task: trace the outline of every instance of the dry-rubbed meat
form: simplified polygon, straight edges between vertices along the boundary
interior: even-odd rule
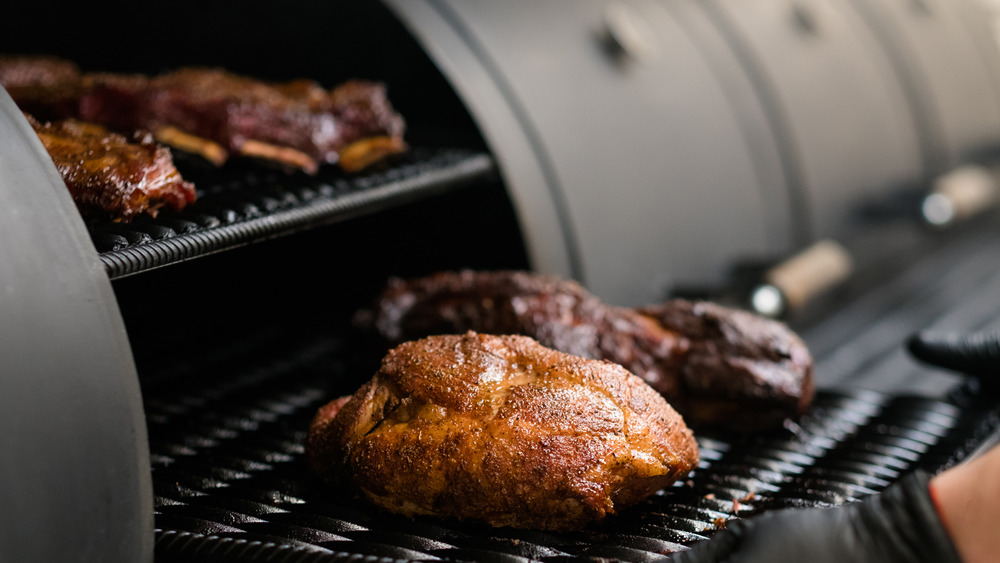
[[[118,132],[151,131],[159,142],[202,155],[216,164],[224,163],[232,153],[266,159],[314,173],[320,164],[335,164],[348,171],[356,171],[387,156],[405,151],[404,120],[389,103],[384,83],[356,80],[348,81],[329,91],[311,80],[271,83],[213,68],[190,67],[154,76],[140,74],[82,73],[73,63],[48,56],[7,56],[0,59],[0,85],[5,86],[22,109],[45,118],[75,118],[104,125]]]
[[[744,429],[761,428],[801,414],[813,398],[812,359],[804,344],[784,324],[706,302],[675,300],[638,310],[607,305],[575,282],[518,271],[482,272],[444,272],[413,280],[393,279],[378,298],[373,309],[358,316],[363,325],[373,328],[390,344],[434,334],[459,333],[468,330],[497,334],[521,334],[531,336],[546,346],[577,355],[620,363],[660,392],[694,425],[721,425]]]
[[[83,216],[90,218],[129,220],[142,213],[154,215],[164,206],[178,210],[195,200],[196,193],[193,185],[183,179],[174,166],[169,151],[147,138],[132,142],[97,125],[71,120],[48,123],[41,123],[30,116],[26,116],[52,159]]]
[[[794,418],[806,411],[814,396],[811,355],[803,342],[783,324],[744,311],[731,309],[709,302],[697,302],[675,299],[662,304],[638,308],[640,314],[654,320],[663,328],[684,336],[686,343],[677,373],[682,391],[674,406],[691,416],[691,423],[719,423],[752,429],[777,424],[786,418]]]
[[[578,528],[633,504],[687,474],[698,462],[697,443],[679,415],[655,390],[617,364],[580,358],[544,347],[528,337],[470,334],[442,335],[405,343],[390,351],[375,376],[351,397],[339,399],[322,408],[311,423],[306,448],[310,468],[332,484],[354,488],[374,503],[396,513],[480,520],[492,525],[561,530]]]

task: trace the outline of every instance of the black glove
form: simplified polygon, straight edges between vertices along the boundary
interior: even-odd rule
[[[929,476],[921,470],[906,476],[880,494],[872,495],[860,501],[833,507],[779,510],[748,519],[732,522],[709,540],[695,544],[691,550],[672,555],[671,563],[768,563],[774,562],[839,563],[891,563],[895,562],[960,563],[960,559],[936,512],[928,490]]]
[[[922,332],[911,337],[907,344],[910,353],[919,360],[942,368],[967,374],[976,377],[985,391],[994,392],[1000,391],[1000,334],[993,332],[983,332],[964,335]]]

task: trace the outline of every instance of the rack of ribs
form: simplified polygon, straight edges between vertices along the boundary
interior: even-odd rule
[[[76,63],[55,57],[46,55],[24,56],[0,55],[0,86],[4,87],[21,110],[41,120],[63,119],[76,116],[80,96],[83,91],[83,75]]]
[[[579,356],[616,362],[642,378],[668,400],[692,426],[705,428],[716,426],[746,430],[770,427],[802,415],[813,399],[812,358],[803,341],[782,323],[708,302],[675,300],[636,309],[607,305],[574,281],[517,271],[480,272],[467,270],[439,273],[414,280],[392,279],[369,310],[359,311],[355,321],[364,329],[375,332],[383,343],[390,345],[434,334],[462,333],[469,330],[492,334],[518,334],[530,336],[546,346]]]
[[[179,210],[195,200],[196,194],[193,184],[184,180],[173,164],[170,152],[147,137],[131,142],[123,136],[109,132],[99,125],[72,120],[43,123],[26,114],[28,120],[55,164],[82,215],[88,219],[109,219],[127,221],[143,213],[155,216],[162,207]]]
[[[383,83],[352,79],[328,91],[311,80],[271,83],[213,68],[191,67],[155,75],[81,72],[73,63],[49,56],[0,56],[0,81],[21,109],[42,119],[71,118],[97,123],[123,134],[149,130],[158,142],[201,155],[218,166],[234,154],[269,160],[314,174],[320,165],[336,164],[346,171],[355,172],[390,155],[405,151],[404,120],[391,106]]]

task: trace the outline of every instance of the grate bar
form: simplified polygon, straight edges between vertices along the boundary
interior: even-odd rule
[[[265,240],[379,211],[387,208],[471,185],[496,176],[496,166],[488,154],[452,149],[415,151],[408,161],[396,164],[393,168],[357,177],[262,176],[259,170],[251,171],[241,183],[240,177],[211,185],[195,204],[176,214],[165,213],[156,219],[146,219],[130,224],[99,224],[90,226],[91,236],[100,253],[100,258],[110,278],[116,279]]]
[[[156,508],[156,554],[159,561],[272,561],[307,562],[355,560],[533,561],[598,560],[609,557],[627,561],[650,561],[712,535],[723,522],[779,508],[832,505],[852,501],[881,490],[917,467],[934,472],[964,458],[1000,427],[1000,406],[971,398],[966,403],[864,391],[855,392],[821,391],[811,412],[800,423],[750,438],[716,434],[699,436],[703,462],[690,477],[603,522],[573,533],[499,529],[473,523],[401,517],[385,513],[318,482],[304,467],[302,445],[311,415],[328,399],[354,390],[337,388],[350,366],[343,359],[345,344],[335,337],[315,337],[315,342],[292,340],[275,346],[258,346],[225,364],[244,367],[224,373],[189,362],[171,378],[154,378],[143,388],[148,411]],[[317,364],[330,366],[328,374],[316,369]],[[304,368],[287,359],[304,358]]]

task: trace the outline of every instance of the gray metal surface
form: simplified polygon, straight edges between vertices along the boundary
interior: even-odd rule
[[[0,242],[0,498],[0,561],[148,561],[152,559],[152,494],[146,429],[137,377],[124,327],[108,280],[70,196],[37,137],[4,90],[0,89]]]
[[[786,251],[791,223],[786,189],[759,185],[763,177],[782,179],[781,174],[762,170],[743,130],[749,120],[740,114],[717,71],[671,12],[653,0],[533,2],[512,9],[511,3],[431,1],[388,2],[414,30],[468,104],[508,180],[537,269],[559,273],[566,261],[546,259],[537,250],[541,245],[575,258],[571,273],[608,302],[626,305],[658,301],[676,284],[720,282],[735,259]],[[543,175],[531,183],[517,181],[522,171],[509,155],[524,152],[526,139]],[[550,229],[557,220],[563,227],[560,245],[541,237],[540,226]],[[556,209],[536,209],[530,202],[541,199]]]
[[[467,104],[484,133],[508,183],[536,269],[576,278],[608,302],[627,305],[658,300],[677,286],[711,286],[722,283],[734,262],[783,257],[819,238],[847,236],[873,207],[885,206],[901,188],[910,189],[978,153],[995,149],[1000,131],[1000,63],[969,0],[904,2],[851,0],[599,0],[534,3],[513,10],[509,3],[389,0],[389,4],[425,46]]]
[[[895,59],[895,69],[907,77],[922,116],[928,122],[933,144],[940,153],[939,162],[945,168],[960,164],[988,149],[995,151],[1000,141],[1000,55],[988,32],[983,30],[988,15],[971,0],[930,0],[910,1],[888,0],[848,0],[877,34]]]
[[[497,70],[485,54],[479,52],[464,28],[455,25],[429,0],[385,0],[385,4],[393,10],[430,55],[475,117],[494,155],[518,213],[529,257],[536,267],[564,277],[579,278],[582,274],[573,228],[566,213],[562,194],[553,177],[553,171],[542,158],[538,140],[524,125],[522,109],[511,103],[504,83],[496,77]]]
[[[850,229],[859,207],[882,198],[888,189],[917,184],[925,176],[917,126],[902,88],[883,49],[861,18],[840,0],[710,0],[703,3],[721,27],[731,33],[734,49],[740,51],[766,88],[761,94],[771,99],[777,110],[775,126],[785,130],[792,143],[790,149],[802,168],[800,189],[809,203],[813,234],[818,237],[836,236]]]
[[[719,27],[710,13],[704,9],[701,0],[661,0],[661,4],[674,15],[701,50],[727,95],[742,126],[738,133],[744,137],[748,150],[752,152],[759,185],[772,205],[765,207],[771,236],[788,237],[793,251],[811,243],[810,211],[806,199],[800,190],[802,170],[795,151],[793,142],[786,129],[780,126],[781,112],[759,74],[751,71],[753,54],[739,49],[730,33]]]

